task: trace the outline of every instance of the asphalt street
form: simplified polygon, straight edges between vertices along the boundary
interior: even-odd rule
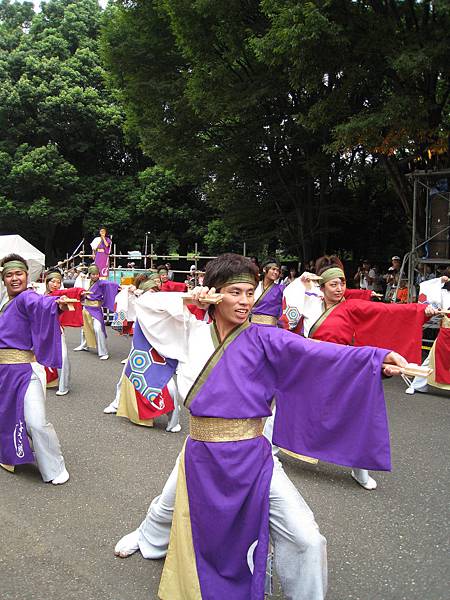
[[[103,408],[113,399],[116,383],[123,367],[119,361],[128,354],[129,339],[120,337],[108,329],[111,360],[101,361],[92,353],[70,351],[79,343],[78,330],[69,330],[67,335],[72,367],[72,391],[66,397],[58,397],[50,390],[47,396],[47,412],[59,435],[71,480],[63,486],[44,485],[36,468],[31,465],[21,467],[12,475],[0,469],[0,600],[155,600],[163,562],[144,560],[139,553],[125,560],[114,557],[113,548],[120,537],[138,526],[145,515],[150,500],[160,492],[185,438],[187,427],[187,413],[183,412],[181,433],[165,433],[166,418],[162,417],[153,429],[139,427],[113,415],[103,415]],[[322,532],[328,540],[329,584],[328,600],[446,600],[450,597],[448,585],[449,562],[449,481],[448,454],[450,397],[443,394],[406,396],[401,379],[392,379],[385,383],[390,418],[393,461],[393,473],[377,473],[378,490],[372,492],[364,491],[350,478],[349,469],[327,464],[310,465],[286,456],[282,459],[287,472],[314,512]],[[272,599],[280,600],[284,597],[278,589]]]

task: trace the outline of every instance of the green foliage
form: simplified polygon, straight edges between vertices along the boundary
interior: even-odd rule
[[[320,253],[337,240],[339,227],[343,225],[340,248],[352,226],[361,225],[360,215],[346,209],[351,206],[364,213],[369,208],[357,201],[365,188],[352,189],[354,167],[373,173],[375,192],[383,188],[383,197],[390,206],[396,193],[408,218],[410,207],[410,189],[400,172],[399,158],[423,156],[424,151],[436,152],[445,139],[448,116],[449,11],[444,2],[381,2],[269,0],[228,1],[154,0],[131,2],[123,0],[109,12],[103,28],[102,49],[114,85],[120,89],[131,131],[139,133],[144,150],[163,166],[200,183],[209,203],[219,210],[225,226],[257,247],[279,248],[308,258]],[[385,167],[393,184],[385,188]]]
[[[172,172],[149,166],[150,160],[144,159],[130,128],[126,140],[124,129],[125,116],[117,90],[105,85],[106,75],[99,54],[98,38],[102,12],[96,0],[51,0],[42,4],[40,13],[33,13],[32,4],[1,0],[0,8],[0,189],[1,231],[26,234],[49,254],[49,261],[74,247],[84,233],[89,240],[97,230],[100,223],[106,223],[113,233],[119,233],[125,247],[140,244],[151,222],[154,233],[154,242],[174,246],[182,235],[191,243],[198,208],[204,204],[193,192],[193,188],[178,180]]]

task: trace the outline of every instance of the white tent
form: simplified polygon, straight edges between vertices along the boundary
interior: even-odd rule
[[[41,273],[45,265],[45,255],[26,240],[19,235],[0,235],[0,259],[9,254],[14,253],[18,254],[26,260],[29,266],[29,281],[36,281]]]

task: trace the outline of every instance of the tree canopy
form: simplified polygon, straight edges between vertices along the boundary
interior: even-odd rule
[[[412,190],[405,173],[417,167],[448,166],[450,63],[450,9],[447,0],[282,0],[115,0],[103,11],[95,0],[48,0],[36,14],[31,2],[0,1],[0,233],[23,232],[52,258],[60,256],[75,246],[83,234],[89,239],[101,223],[109,227],[123,252],[141,245],[146,231],[157,248],[165,252],[191,249],[196,241],[208,253],[241,249],[243,241],[254,254],[278,250],[307,260],[331,249],[381,259],[405,247],[411,219]]]
[[[169,239],[175,247],[174,237],[184,235],[186,244],[195,241],[196,233],[190,231],[204,203],[192,185],[186,184],[171,171],[155,167],[151,158],[143,156],[134,137],[124,132],[125,114],[116,91],[105,85],[105,71],[99,55],[99,31],[102,12],[96,0],[51,0],[42,4],[40,13],[35,13],[31,2],[20,3],[1,0],[0,5],[0,192],[1,231],[6,232],[27,232],[28,237],[43,248],[51,260],[74,248],[84,233],[88,242],[101,224],[107,224],[112,232],[121,234],[121,249],[125,251],[140,243],[147,229],[152,229],[155,242],[164,246]],[[168,229],[168,214],[171,222]]]
[[[115,86],[120,88],[130,127],[140,135],[144,150],[159,163],[199,182],[211,203],[219,209],[226,224],[247,239],[285,244],[286,249],[308,257],[331,247],[342,247],[352,226],[361,225],[361,214],[371,214],[373,202],[387,212],[387,218],[410,219],[411,194],[402,171],[402,160],[423,160],[428,154],[447,151],[449,78],[448,6],[446,2],[359,1],[231,0],[226,3],[215,0],[149,0],[117,3],[110,11],[104,27],[102,49]],[[369,197],[364,183],[371,180]]]

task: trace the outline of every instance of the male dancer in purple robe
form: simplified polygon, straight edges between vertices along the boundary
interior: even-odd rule
[[[107,360],[109,357],[106,341],[106,330],[103,313],[103,306],[113,312],[115,298],[120,288],[116,283],[104,280],[100,280],[100,272],[96,264],[88,266],[88,273],[90,280],[90,287],[85,293],[85,300],[83,304],[83,327],[81,330],[81,344],[73,350],[76,351],[86,351],[90,348],[96,348],[99,356],[100,360]]]
[[[15,465],[36,462],[43,480],[57,485],[65,483],[69,478],[61,451],[59,441],[52,424],[47,421],[45,410],[45,373],[44,366],[58,368],[62,367],[61,342],[61,332],[58,317],[59,304],[63,308],[64,298],[44,297],[27,288],[28,265],[20,255],[10,254],[1,261],[1,276],[7,293],[0,306],[0,465],[10,471],[14,471]],[[28,436],[33,440],[33,452],[30,446]]]
[[[262,418],[270,415],[272,397],[280,404],[275,423],[274,442],[297,453],[325,457],[331,462],[350,464],[354,461],[386,470],[390,468],[389,438],[380,373],[392,374],[392,368],[382,363],[407,364],[403,358],[387,350],[345,347],[324,343],[318,344],[277,328],[248,323],[257,277],[256,267],[244,257],[228,254],[211,261],[206,268],[205,287],[193,291],[193,300],[198,301],[218,289],[223,295],[222,303],[214,307],[214,322],[211,326],[191,318],[183,308],[181,294],[156,294],[138,301],[136,308],[143,332],[160,354],[177,358],[179,391],[191,413],[190,422],[191,434],[161,494],[152,502],[146,518],[139,528],[119,541],[115,550],[117,556],[126,557],[139,549],[147,559],[167,556],[159,592],[161,600],[263,600],[269,532],[274,546],[275,565],[287,600],[322,600],[326,592],[326,543],[317,526],[313,514],[271,453],[270,444],[262,435]],[[364,400],[360,399],[360,385],[367,391]]]

